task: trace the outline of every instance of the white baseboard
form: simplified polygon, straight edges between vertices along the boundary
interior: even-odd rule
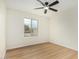
[[[51,43],[55,44],[68,48],[73,50],[78,51],[78,49],[73,47],[71,47],[67,45],[62,44],[58,42],[48,41]]]

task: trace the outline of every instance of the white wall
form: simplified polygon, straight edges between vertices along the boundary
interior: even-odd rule
[[[28,13],[20,11],[11,9],[8,9],[8,13],[7,26],[7,49],[10,49],[19,47],[26,46],[39,43],[46,42],[48,41],[48,22],[47,18],[40,16],[36,16],[38,15],[31,14],[27,12]],[[38,24],[38,36],[32,37],[24,37],[24,17],[29,18],[37,19],[39,23]]]
[[[78,17],[77,12],[78,14],[77,9],[77,5],[74,6],[70,8],[68,8],[68,9],[56,14],[57,15],[52,15],[54,16],[49,19],[51,19],[49,23],[50,29],[50,42],[64,46],[72,49],[77,50],[78,42],[78,40],[77,35],[78,37],[77,33],[78,32],[77,29],[78,18],[77,20]]]
[[[6,17],[6,10],[5,1],[4,0],[0,0],[0,59],[4,59],[5,53],[5,36],[6,38],[5,33],[6,35],[5,30],[5,23],[6,19],[5,21]]]

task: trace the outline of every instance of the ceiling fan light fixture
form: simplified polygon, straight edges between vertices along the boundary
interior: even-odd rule
[[[48,7],[44,7],[44,9],[48,10],[50,8]]]

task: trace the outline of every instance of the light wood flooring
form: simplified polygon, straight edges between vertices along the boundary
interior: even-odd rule
[[[71,49],[66,48],[55,44],[47,43],[42,43],[44,44],[39,44],[25,47],[12,50],[8,51],[7,50],[6,57],[8,59],[78,59],[77,56],[77,51],[75,51]]]

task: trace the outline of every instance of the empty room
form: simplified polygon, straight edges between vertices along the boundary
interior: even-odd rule
[[[0,28],[1,26],[0,33],[0,59],[78,59],[78,1],[76,0],[0,0]]]

